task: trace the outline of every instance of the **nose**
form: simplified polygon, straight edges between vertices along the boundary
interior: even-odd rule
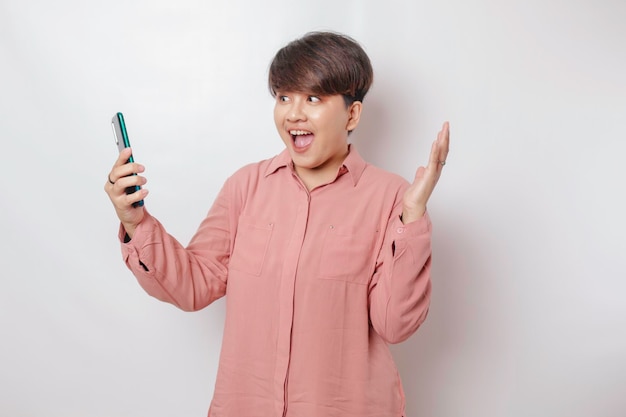
[[[303,106],[303,102],[298,99],[291,101],[287,114],[287,120],[290,122],[297,122],[306,120],[306,115]]]

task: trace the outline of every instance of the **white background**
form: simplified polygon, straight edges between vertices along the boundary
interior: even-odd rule
[[[451,122],[451,150],[444,174],[429,207],[434,224],[433,300],[428,320],[411,339],[392,348],[404,381],[409,417],[626,416],[626,262],[624,192],[626,140],[626,2],[616,0],[420,1],[156,1],[0,0],[0,121],[2,145],[0,156],[0,415],[10,417],[170,417],[205,416],[213,390],[224,316],[223,299],[198,313],[185,313],[146,295],[123,265],[116,236],[118,224],[103,187],[116,154],[109,121],[117,110],[125,114],[136,159],[147,166],[150,209],[182,243],[188,242],[226,177],[243,164],[270,157],[283,149],[271,119],[273,103],[266,86],[267,67],[277,48],[310,30],[331,29],[354,36],[372,57],[376,82],[365,102],[364,120],[351,139],[369,161],[411,179],[417,166],[426,162],[429,147],[444,119]]]

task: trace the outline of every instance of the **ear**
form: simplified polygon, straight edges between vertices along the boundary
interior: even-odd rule
[[[362,109],[362,101],[355,101],[348,107],[348,117],[349,115],[348,122],[346,128],[349,132],[353,131],[357,126],[359,122]]]

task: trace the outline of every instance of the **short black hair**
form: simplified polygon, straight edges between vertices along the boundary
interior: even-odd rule
[[[334,32],[311,32],[291,42],[279,50],[272,61],[269,72],[268,82],[271,95],[275,97],[278,91],[289,92],[310,93],[318,95],[332,95],[339,94],[343,95],[347,106],[356,101],[362,101],[373,83],[373,70],[368,56],[361,46],[353,39],[348,36]]]

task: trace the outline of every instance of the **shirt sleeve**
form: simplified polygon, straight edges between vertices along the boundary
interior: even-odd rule
[[[119,234],[123,258],[127,266],[133,273],[144,290],[153,297],[172,304],[186,311],[200,310],[225,294],[227,280],[230,243],[229,199],[226,185],[225,185],[188,246],[184,247],[173,237],[169,235],[159,221],[147,212],[143,220],[137,227],[131,240],[124,241],[125,232],[121,225]]]
[[[432,226],[428,213],[415,222],[404,224],[400,221],[399,213],[395,213],[388,224],[375,272],[370,284],[369,302],[371,323],[375,331],[388,343],[398,343],[404,341],[413,334],[426,318],[430,302],[431,288],[430,274],[431,270],[431,238]]]

